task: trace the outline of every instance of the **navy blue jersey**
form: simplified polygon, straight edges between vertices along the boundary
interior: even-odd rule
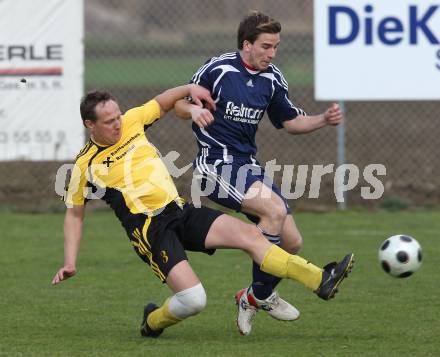
[[[239,53],[227,53],[210,59],[192,77],[191,82],[198,84],[210,90],[213,98],[216,102],[217,109],[214,113],[214,123],[203,130],[193,123],[192,127],[197,139],[200,152],[209,150],[209,156],[220,156],[227,162],[230,155],[249,156],[255,155],[257,150],[255,140],[258,124],[267,110],[269,119],[276,128],[281,128],[284,121],[293,119],[299,115],[305,115],[304,111],[296,106],[290,101],[288,93],[288,85],[279,69],[271,63],[265,71],[250,71],[245,68]]]

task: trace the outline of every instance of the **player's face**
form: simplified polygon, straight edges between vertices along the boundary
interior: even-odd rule
[[[249,64],[258,70],[263,70],[267,69],[269,65],[275,57],[277,52],[278,47],[280,43],[280,34],[262,33],[256,39],[253,44],[248,43],[249,49],[249,59],[248,57]]]
[[[97,117],[96,122],[90,122],[87,126],[90,130],[93,138],[98,144],[107,145],[111,145],[116,144],[119,140],[121,136],[121,112],[119,107],[117,103],[112,100],[106,101],[108,102],[98,104],[95,109]]]

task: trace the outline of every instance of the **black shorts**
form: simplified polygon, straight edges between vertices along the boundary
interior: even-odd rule
[[[174,202],[170,202],[160,214],[150,217],[144,216],[143,222],[139,222],[129,235],[135,250],[142,260],[149,264],[156,276],[164,283],[171,269],[180,262],[184,260],[188,260],[185,250],[205,253],[210,255],[214,254],[215,249],[205,249],[205,240],[213,221],[224,213],[206,207],[196,208],[191,204],[185,204],[182,208]]]

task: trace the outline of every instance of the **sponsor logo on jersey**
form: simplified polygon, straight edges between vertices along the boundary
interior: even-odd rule
[[[225,115],[225,119],[231,119],[235,121],[239,121],[254,124],[258,124],[258,121],[262,118],[264,111],[263,109],[258,109],[247,107],[242,104],[239,106],[233,102],[229,101],[226,106]]]

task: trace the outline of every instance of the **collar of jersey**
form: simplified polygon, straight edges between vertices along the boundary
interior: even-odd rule
[[[237,58],[242,67],[243,68],[250,74],[255,75],[259,73],[264,72],[259,70],[253,69],[252,68],[252,67],[244,62],[240,54],[240,52],[237,52]]]
[[[96,146],[100,149],[102,150],[110,147],[111,146],[116,145],[116,144],[104,146],[104,145],[99,144],[90,137],[90,141]]]

